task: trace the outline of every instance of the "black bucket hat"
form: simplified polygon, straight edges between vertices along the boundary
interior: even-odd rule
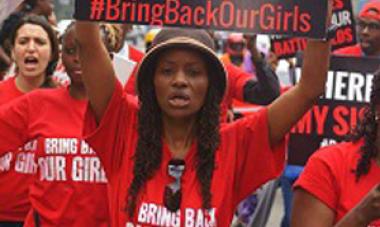
[[[205,30],[193,29],[169,28],[163,28],[156,36],[153,41],[151,46],[140,63],[137,74],[137,90],[138,94],[142,94],[142,85],[148,81],[146,80],[152,80],[153,68],[157,61],[159,54],[166,50],[174,48],[188,48],[200,52],[208,60],[208,64],[211,64],[209,73],[213,75],[209,75],[210,83],[215,83],[220,97],[220,103],[223,98],[227,87],[227,81],[226,72],[223,64],[218,57],[215,52],[214,40],[211,37]]]

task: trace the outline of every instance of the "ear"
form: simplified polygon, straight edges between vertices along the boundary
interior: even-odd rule
[[[11,52],[11,58],[14,63],[16,58],[15,59],[14,47],[13,49],[12,47]]]

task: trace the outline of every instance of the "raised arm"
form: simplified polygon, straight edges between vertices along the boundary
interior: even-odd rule
[[[79,54],[82,70],[82,76],[87,92],[91,106],[95,114],[96,120],[100,121],[105,111],[112,96],[114,90],[116,78],[111,59],[102,41],[99,30],[98,24],[91,22],[76,21],[76,32],[79,49]]]
[[[269,133],[271,145],[274,145],[281,141],[285,135],[291,128],[305,113],[309,109],[310,109],[317,99],[324,91],[329,63],[330,46],[329,42],[323,41],[309,40],[305,51],[304,51],[302,71],[300,82],[287,92],[272,103],[268,108]]]

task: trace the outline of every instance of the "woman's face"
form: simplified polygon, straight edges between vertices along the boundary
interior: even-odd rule
[[[79,60],[78,49],[75,40],[75,31],[72,27],[64,37],[63,41],[62,54],[62,62],[66,70],[66,71],[70,78],[72,84],[83,84],[82,79],[82,73],[81,66]]]
[[[12,50],[12,56],[17,66],[19,75],[27,77],[44,77],[46,73],[46,69],[51,58],[52,52],[51,42],[50,41],[47,33],[41,26],[33,24],[24,24],[18,29],[13,49]]]
[[[200,53],[192,50],[182,49],[172,49],[162,54],[159,58],[154,77],[154,84],[158,103],[164,115],[171,118],[186,118],[195,116],[203,105],[208,88],[208,76],[207,67]]]

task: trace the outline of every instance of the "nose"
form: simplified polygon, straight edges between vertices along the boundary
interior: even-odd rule
[[[186,87],[188,85],[188,81],[185,74],[182,70],[179,70],[175,75],[173,78],[172,85],[176,87]]]
[[[370,27],[366,26],[362,28],[360,32],[362,36],[363,35],[368,35],[369,33],[369,28]]]
[[[27,46],[27,50],[28,52],[32,52],[36,50],[36,45],[34,41],[32,40],[28,42]]]
[[[77,51],[74,56],[74,59],[73,59],[76,64],[79,64],[80,63],[79,58],[79,52]]]

